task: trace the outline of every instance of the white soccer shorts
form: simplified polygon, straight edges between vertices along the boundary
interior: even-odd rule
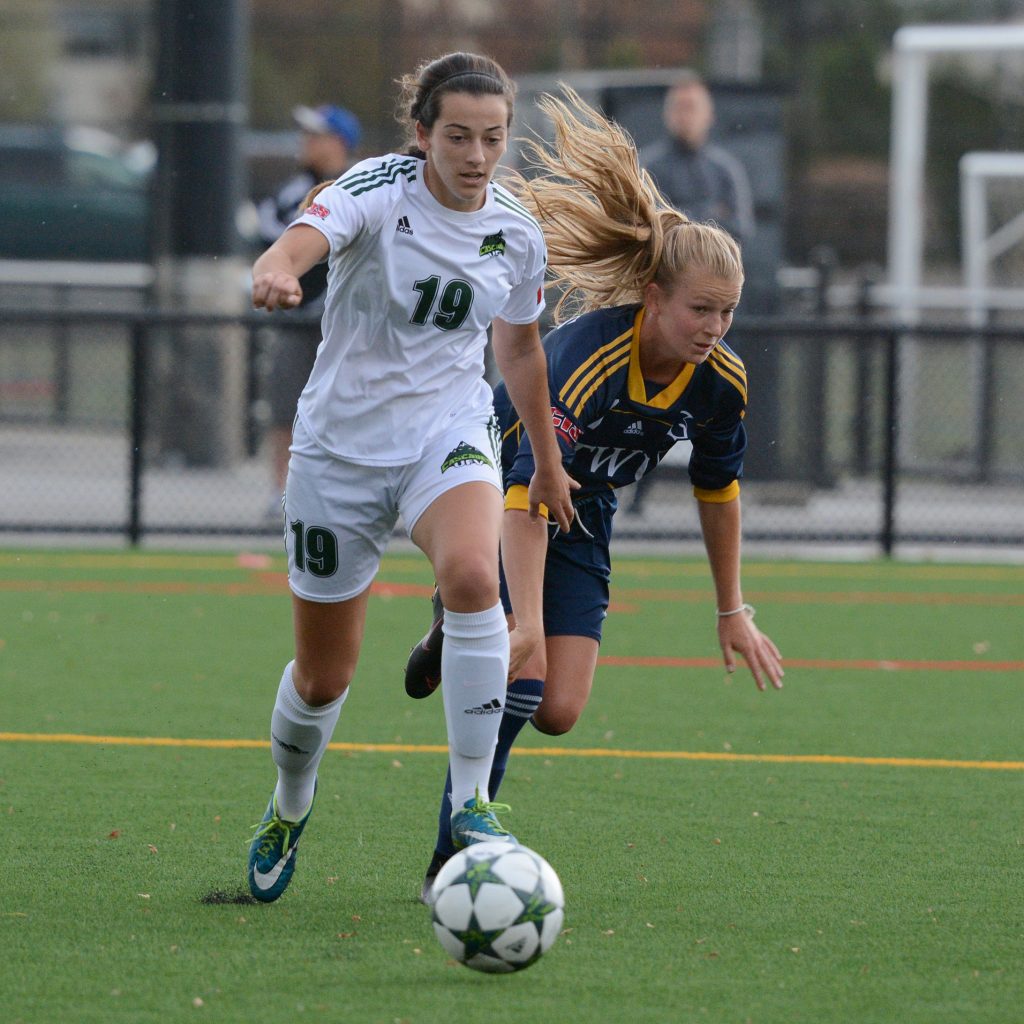
[[[285,543],[287,548],[289,585],[297,596],[315,602],[340,602],[357,596],[373,581],[400,514],[408,535],[422,514],[441,494],[464,483],[483,481],[502,491],[496,421],[465,423],[451,427],[430,444],[417,463],[390,467],[369,466],[336,459],[317,445],[299,419],[295,421],[285,496]]]

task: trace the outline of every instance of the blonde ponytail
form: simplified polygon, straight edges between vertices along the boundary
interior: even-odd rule
[[[592,309],[641,301],[645,286],[652,281],[670,289],[681,270],[696,266],[723,277],[743,281],[742,261],[737,243],[716,225],[694,223],[667,203],[646,171],[640,167],[636,147],[626,132],[586,104],[576,92],[563,84],[566,100],[544,94],[537,103],[554,128],[554,142],[549,146],[538,140],[526,140],[525,151],[535,177],[518,176],[512,184],[519,198],[542,225],[548,248],[549,266],[555,277],[551,286],[563,290],[555,310],[555,321]]]
[[[301,213],[308,209],[315,199],[324,189],[333,184],[336,179],[329,179],[320,182],[309,191],[300,204],[298,208],[298,213]]]

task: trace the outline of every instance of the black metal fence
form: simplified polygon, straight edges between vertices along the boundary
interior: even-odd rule
[[[1024,546],[1024,327],[910,326],[879,322],[745,318],[729,338],[746,362],[751,396],[747,422],[751,445],[743,488],[745,536],[750,541],[871,545],[888,554],[901,545],[958,544]],[[7,309],[0,320],[0,533],[119,534],[135,545],[145,537],[196,535],[281,536],[282,526],[264,446],[268,351],[308,324],[283,318],[136,311]],[[699,538],[699,522],[685,472],[686,451],[671,456],[641,495],[623,495],[617,538],[690,541]]]

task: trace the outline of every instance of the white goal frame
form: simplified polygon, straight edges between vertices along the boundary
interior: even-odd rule
[[[923,301],[922,277],[924,222],[924,176],[930,63],[934,57],[948,55],[1013,53],[1024,51],[1024,25],[1001,24],[997,25],[934,25],[901,27],[893,37],[893,103],[888,224],[888,290],[895,312],[906,322],[917,323]],[[988,288],[986,305],[996,305],[1000,296]],[[963,293],[959,298],[967,306],[970,297]]]

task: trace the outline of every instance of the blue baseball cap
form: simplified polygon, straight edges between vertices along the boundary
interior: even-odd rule
[[[293,111],[293,118],[303,130],[316,134],[333,134],[341,138],[351,150],[357,147],[361,137],[361,127],[358,118],[350,111],[341,107],[326,104],[313,108],[306,106],[296,106]]]

